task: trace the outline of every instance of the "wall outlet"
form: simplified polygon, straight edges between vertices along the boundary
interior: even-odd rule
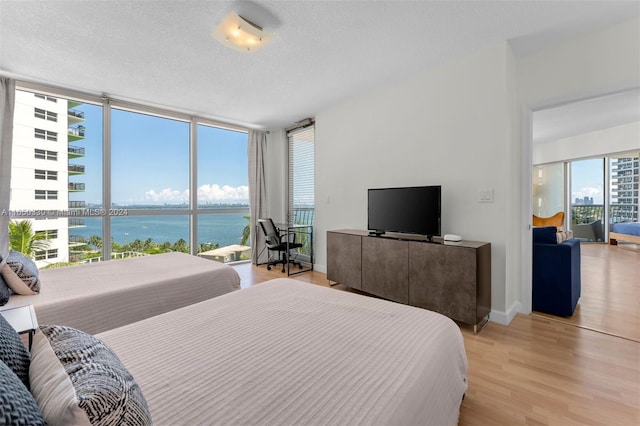
[[[477,201],[481,203],[493,203],[494,201],[494,190],[492,189],[483,188],[478,190],[478,199]]]

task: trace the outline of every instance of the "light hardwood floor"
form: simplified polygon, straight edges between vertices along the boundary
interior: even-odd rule
[[[518,314],[508,327],[490,322],[477,336],[467,327],[462,328],[469,365],[468,375],[469,385],[460,413],[459,425],[605,425],[636,426],[640,424],[640,343],[539,316]],[[256,267],[250,264],[235,265],[242,278],[242,286],[247,287],[273,278],[287,276],[277,270],[267,271],[264,266]],[[290,277],[298,280],[325,286],[329,284],[324,274],[314,271]],[[335,289],[347,290],[339,284]]]
[[[598,243],[583,243],[581,247],[581,282],[582,286],[580,301],[572,317],[557,317],[540,313],[535,314],[574,325],[626,338],[640,342],[640,250],[633,250],[627,249],[622,246],[614,246]]]

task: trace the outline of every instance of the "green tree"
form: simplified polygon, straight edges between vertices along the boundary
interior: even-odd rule
[[[112,239],[112,252],[117,253],[119,253],[124,251],[123,246],[116,242]]]
[[[143,243],[143,251],[146,252],[155,248],[155,244],[151,238],[147,238]]]
[[[220,248],[220,246],[218,243],[204,242],[206,243],[201,243],[199,244],[198,253],[200,253]]]
[[[35,252],[45,250],[49,247],[50,243],[42,233],[34,232],[30,220],[23,220],[21,221],[9,221],[9,245],[10,249],[17,251],[29,257],[35,257]]]
[[[88,242],[89,245],[97,249],[101,249],[103,245],[101,236],[93,235],[89,237]]]
[[[177,252],[181,252],[188,253],[189,249],[185,240],[181,238],[174,243],[172,249]]]
[[[241,245],[246,245],[250,237],[250,220],[250,216],[243,216],[244,220],[245,218],[249,223],[244,227],[241,238]]]

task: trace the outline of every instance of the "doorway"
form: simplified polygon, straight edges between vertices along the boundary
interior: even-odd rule
[[[607,245],[610,226],[619,221],[638,221],[638,171],[636,167],[640,145],[640,90],[629,91],[576,102],[532,112],[531,203],[531,214],[548,217],[559,211],[565,211],[565,229],[570,229],[581,242],[582,298],[572,317],[553,319],[574,325],[640,341],[640,331],[628,325],[640,323],[638,303],[640,276],[640,252]]]

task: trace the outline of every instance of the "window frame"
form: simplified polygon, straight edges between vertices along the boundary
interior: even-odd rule
[[[288,224],[310,226],[312,230],[315,228],[315,121],[312,119],[307,119],[304,125],[294,127],[287,130],[287,174],[286,211]],[[300,182],[303,187],[306,187],[306,191],[302,191],[302,194],[310,199],[312,205],[309,207],[296,207],[295,202],[296,182]],[[303,247],[298,250],[298,254],[306,261],[312,261],[312,254],[314,250],[313,243],[313,238],[309,241],[302,241]],[[296,146],[299,142],[311,142],[311,150],[305,149],[304,145],[301,146],[303,157],[299,160],[303,169],[298,169],[295,164],[296,160],[295,156]],[[296,180],[294,171],[295,169],[302,170],[303,174],[302,179]],[[304,175],[304,173],[309,174],[309,171],[312,176]]]
[[[110,163],[111,149],[110,118],[112,109],[119,109],[158,117],[187,122],[190,127],[189,138],[189,194],[194,194],[190,200],[188,209],[129,210],[128,216],[147,216],[154,215],[159,216],[188,215],[190,220],[190,229],[189,234],[191,254],[196,254],[198,246],[197,231],[197,218],[199,214],[216,214],[210,209],[197,207],[197,125],[203,125],[215,127],[225,130],[240,132],[248,135],[249,129],[245,127],[197,116],[190,113],[186,113],[103,96],[98,96],[70,89],[48,86],[43,84],[23,81],[17,81],[16,90],[32,92],[38,98],[55,102],[59,99],[89,103],[102,107],[102,206],[111,206],[111,188],[110,181],[112,172]],[[105,260],[111,259],[111,218],[106,214],[102,219],[103,256]],[[50,121],[58,121],[58,114],[42,108],[34,107],[34,117]],[[37,160],[59,160],[58,151],[40,150],[36,148],[33,154]],[[57,191],[35,189],[35,200],[54,200],[58,198]],[[249,214],[250,210],[248,204],[246,208],[224,210],[219,213],[244,213]],[[80,213],[73,217],[96,217],[88,213]]]

